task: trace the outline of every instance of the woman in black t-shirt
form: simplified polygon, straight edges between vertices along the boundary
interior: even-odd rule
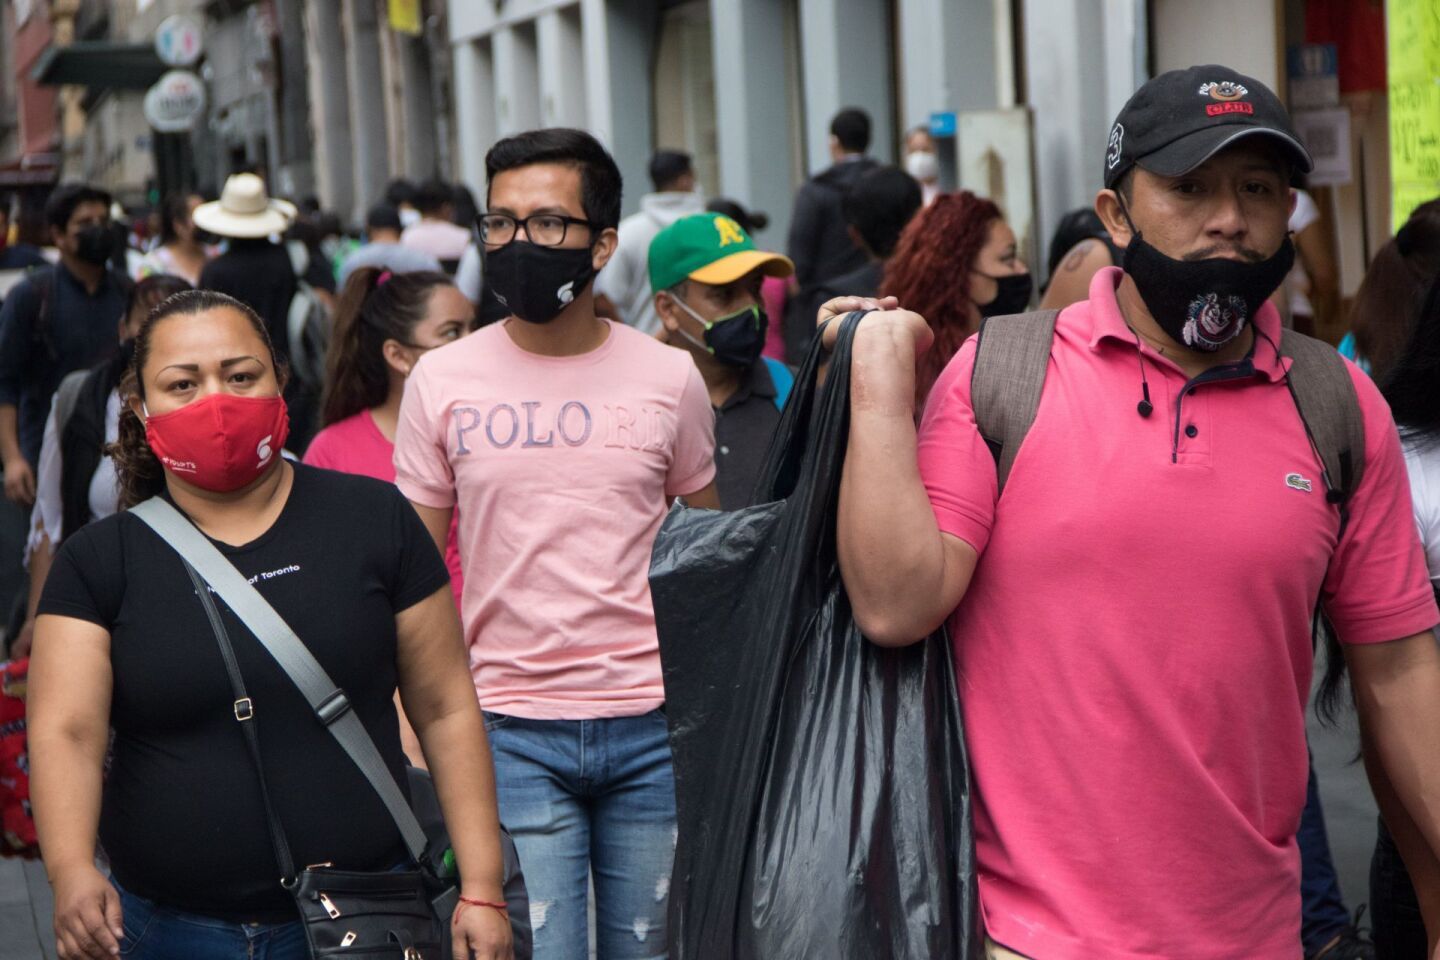
[[[258,948],[271,960],[297,960],[308,955],[292,899],[280,885],[258,781],[232,709],[233,698],[219,647],[180,557],[139,519],[123,512],[76,531],[56,556],[39,609],[28,693],[33,803],[45,862],[55,894],[55,928],[61,958],[108,957],[117,949],[134,957],[236,960]],[[136,395],[122,414],[117,459],[124,507],[159,494],[183,511],[257,588],[342,688],[402,788],[404,763],[395,698],[397,688],[431,766],[458,862],[462,898],[501,908],[460,909],[453,922],[455,957],[509,958],[511,930],[502,905],[502,863],[491,760],[466,663],[446,569],[415,512],[392,485],[289,463],[279,455],[287,429],[283,381],[261,319],[239,302],[211,291],[178,293],[155,309],[135,340]],[[293,683],[226,606],[221,611],[251,698],[270,793],[298,865],[331,862],[341,869],[386,870],[409,861],[397,828],[364,776],[314,715]],[[114,875],[109,881],[94,866],[97,827]],[[102,765],[113,726],[113,761],[102,790]]]

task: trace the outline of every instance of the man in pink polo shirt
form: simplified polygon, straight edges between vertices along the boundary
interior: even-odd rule
[[[714,482],[714,417],[704,382],[688,355],[594,313],[593,278],[615,250],[622,180],[613,159],[593,137],[579,130],[546,129],[502,139],[487,153],[488,211],[478,219],[488,282],[511,316],[418,361],[406,384],[395,444],[397,483],[442,545],[455,507],[459,509],[458,539],[465,578],[462,608],[471,669],[491,745],[502,821],[513,834],[527,880],[537,959],[586,960],[588,954],[587,890],[593,873],[599,955],[614,960],[653,960],[665,954],[667,900],[675,839],[675,796],[657,638],[648,575],[652,546],[669,504],[677,495],[698,506],[719,508]]]
[[[917,437],[911,406],[916,358],[932,339],[922,319],[885,302],[860,325],[854,346],[852,424],[839,509],[840,566],[859,624],[875,643],[906,645],[949,620],[974,772],[980,894],[990,956],[1061,960],[1300,960],[1298,826],[1307,788],[1304,710],[1312,673],[1311,612],[1319,597],[1344,644],[1377,796],[1409,840],[1405,857],[1433,872],[1440,843],[1440,656],[1431,630],[1439,619],[1416,536],[1396,429],[1374,385],[1351,368],[1365,427],[1365,465],[1343,534],[1279,358],[1280,318],[1267,301],[1294,257],[1287,233],[1292,176],[1311,167],[1277,98],[1256,80],[1210,65],[1158,76],[1135,93],[1112,129],[1097,211],[1124,255],[1124,267],[1101,270],[1084,300],[1059,315],[1039,408],[1000,497],[993,456],[977,429],[969,395],[977,341],[969,341],[934,386]],[[863,305],[846,299],[827,305],[831,314]]]

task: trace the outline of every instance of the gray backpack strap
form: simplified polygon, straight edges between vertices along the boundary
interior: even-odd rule
[[[1058,309],[989,318],[981,325],[971,383],[972,407],[979,430],[995,457],[999,490],[1003,490],[1018,451],[1036,416],[1047,372]]]
[[[257,638],[301,692],[321,723],[327,728],[377,792],[395,822],[411,855],[419,862],[425,851],[427,837],[384,761],[345,695],[283,619],[220,551],[185,516],[163,498],[154,497],[128,510],[146,523],[192,567]]]
[[[1280,354],[1289,359],[1287,383],[1304,425],[1324,468],[1327,500],[1339,507],[1343,533],[1348,517],[1348,501],[1360,484],[1365,464],[1365,435],[1362,416],[1353,380],[1342,358],[1331,345],[1287,329],[1282,331]]]
[[[54,399],[54,406],[57,440],[63,437],[66,427],[78,404],[79,395],[90,370],[78,370],[68,374],[61,380]]]

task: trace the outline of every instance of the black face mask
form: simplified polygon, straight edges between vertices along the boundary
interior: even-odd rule
[[[109,259],[114,246],[112,233],[107,226],[93,225],[84,228],[78,232],[76,255],[79,259],[94,265],[102,265]]]
[[[591,249],[545,247],[517,240],[485,254],[485,278],[495,296],[515,317],[530,323],[543,324],[551,321],[584,290],[594,275]]]
[[[681,329],[676,330],[684,337],[714,356],[720,363],[739,368],[748,368],[760,359],[763,352],[768,325],[768,316],[762,308],[753,305],[712,321],[707,321],[682,301],[675,299],[676,303],[706,328],[703,343]]]
[[[1288,235],[1279,250],[1267,260],[1254,262],[1217,258],[1194,261],[1177,260],[1159,252],[1136,231],[1124,253],[1123,271],[1132,278],[1146,307],[1167,336],[1190,349],[1214,353],[1237,338],[1272,293],[1279,287],[1293,267],[1295,252]]]
[[[982,317],[1001,316],[1024,312],[1028,306],[1033,289],[1033,279],[1031,275],[1028,273],[993,277],[987,274],[980,274],[995,281],[998,288],[996,297],[988,303],[978,305],[979,311]]]

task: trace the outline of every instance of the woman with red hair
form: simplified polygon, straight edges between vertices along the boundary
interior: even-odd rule
[[[934,346],[917,360],[916,409],[918,417],[929,391],[942,370],[969,336],[977,331],[982,317],[1021,312],[1028,308],[1032,287],[1027,265],[1017,257],[1017,239],[996,204],[968,191],[940,195],[908,223],[891,258],[886,263],[881,289],[883,295],[896,297],[903,308],[926,317],[935,334]]]

